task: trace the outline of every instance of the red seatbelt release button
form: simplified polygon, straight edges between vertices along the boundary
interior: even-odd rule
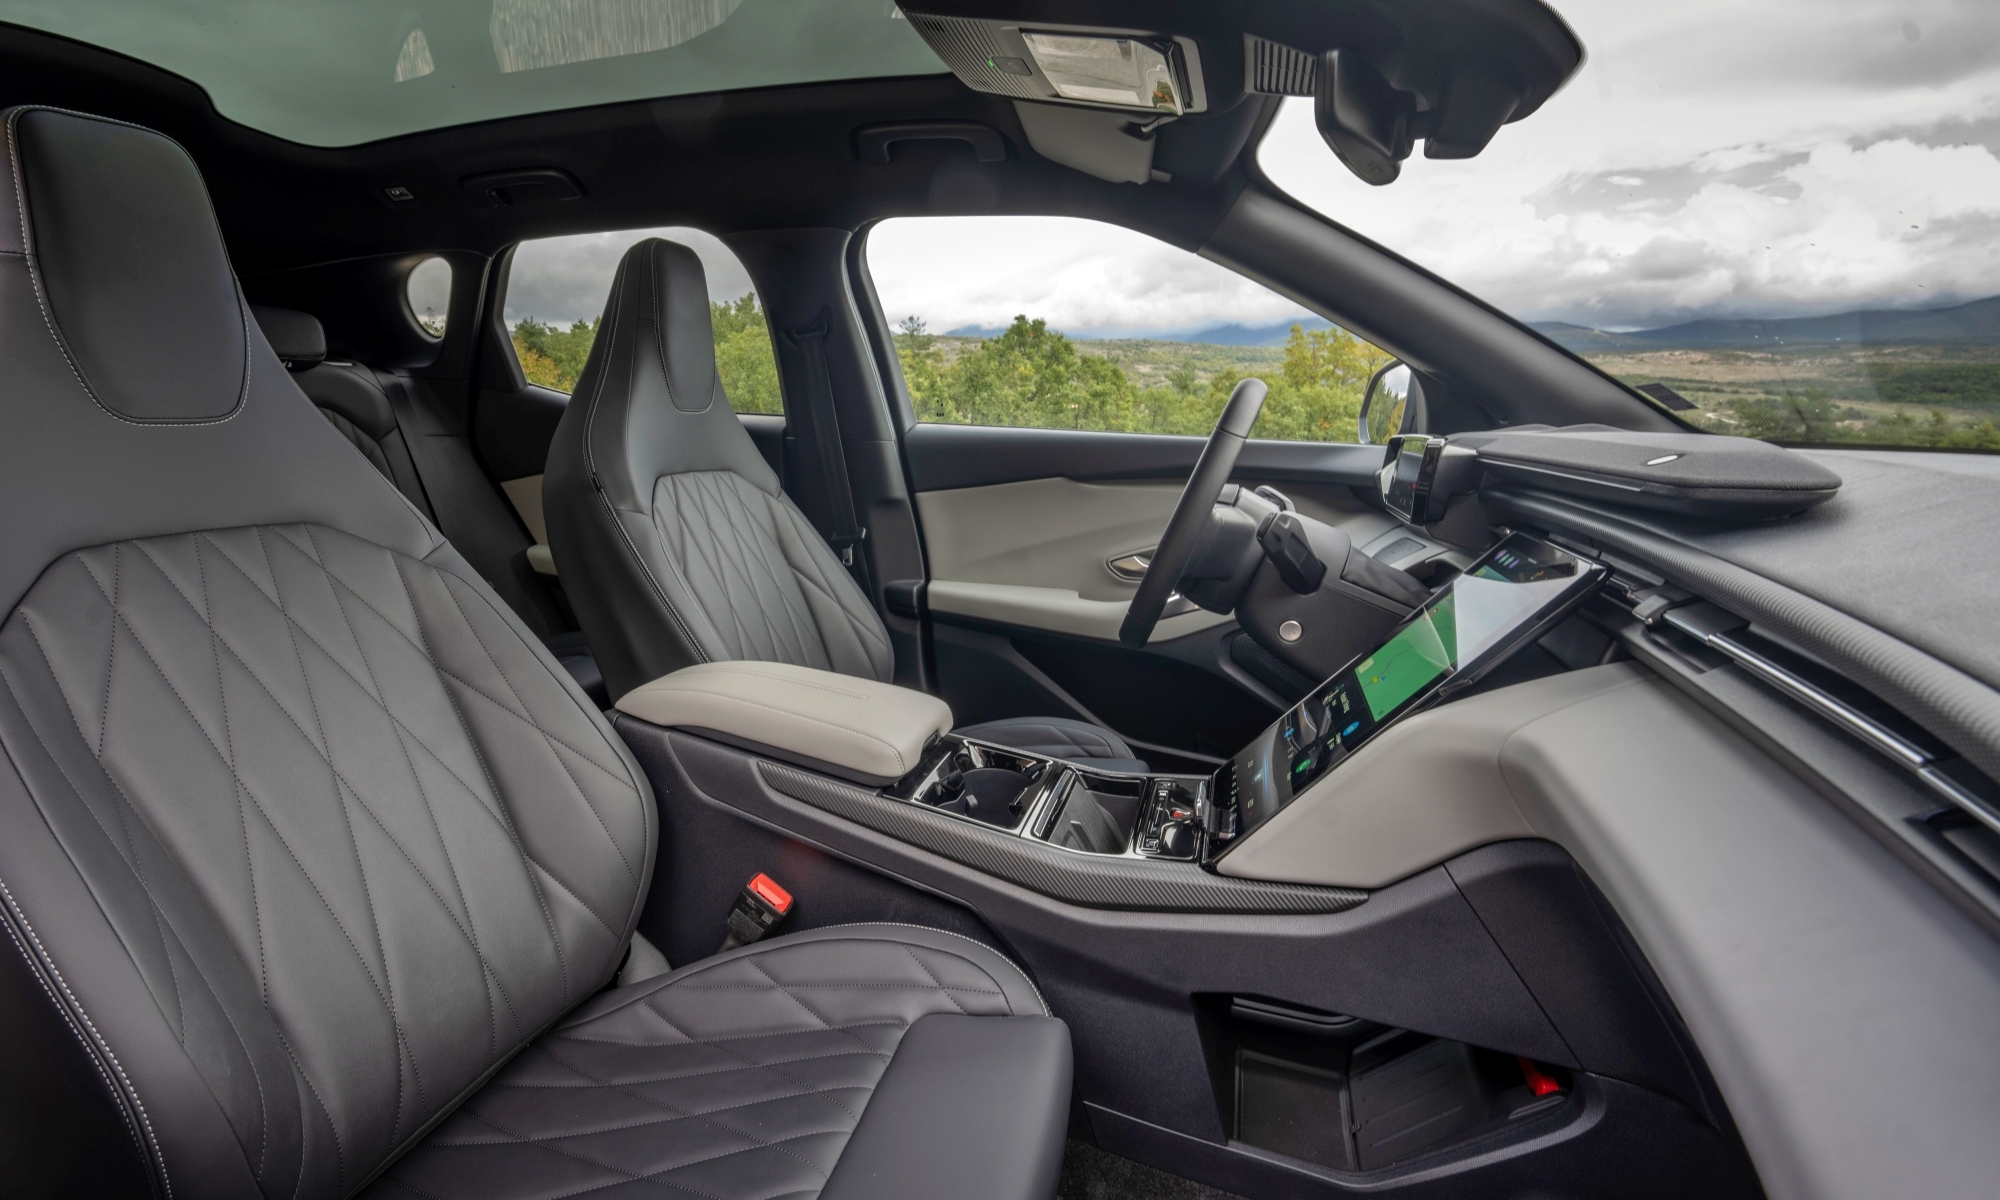
[[[736,899],[727,917],[728,932],[718,952],[725,951],[759,940],[788,913],[793,904],[793,895],[766,874],[759,873],[749,881]]]

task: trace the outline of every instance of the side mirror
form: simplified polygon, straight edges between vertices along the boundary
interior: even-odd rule
[[[1411,369],[1401,361],[1392,361],[1374,374],[1367,387],[1358,418],[1358,439],[1363,444],[1385,445],[1391,437],[1410,430],[1412,419],[1421,408],[1421,387]]]

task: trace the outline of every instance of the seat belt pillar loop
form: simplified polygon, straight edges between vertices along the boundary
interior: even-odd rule
[[[804,406],[810,426],[806,434],[815,447],[829,524],[827,540],[849,570],[856,568],[856,545],[866,539],[867,531],[857,519],[838,415],[835,408],[826,348],[830,330],[829,314],[823,307],[811,323],[785,329],[785,340],[798,351],[805,384]],[[865,569],[861,582],[866,586]]]

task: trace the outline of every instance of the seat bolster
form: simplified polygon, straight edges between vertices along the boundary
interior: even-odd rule
[[[974,1200],[1045,1200],[1053,1194],[1063,1157],[1072,1079],[1071,1047],[1066,1025],[1047,1017],[991,1018],[939,1013],[920,1018],[904,1036],[819,1200],[920,1200],[949,1195]]]
[[[66,1098],[77,1104],[106,1105],[112,1114],[98,1122],[72,1112],[66,1119],[124,1129],[134,1156],[149,1167],[155,1194],[252,1199],[261,1194],[236,1130],[181,1041],[83,872],[90,865],[100,887],[129,872],[104,845],[96,848],[96,863],[79,862],[54,834],[11,763],[0,763],[0,853],[0,953],[18,957],[39,986],[39,998],[70,1032],[101,1089],[91,1096]],[[76,851],[90,857],[93,847],[79,846]]]

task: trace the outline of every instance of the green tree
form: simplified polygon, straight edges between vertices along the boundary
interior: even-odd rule
[[[752,292],[732,302],[710,302],[717,369],[726,395],[734,411],[749,413],[782,413],[782,397],[773,345],[766,317]],[[530,317],[519,322],[511,334],[516,353],[528,382],[566,392],[574,391],[602,323],[601,318],[579,320],[565,330]]]

